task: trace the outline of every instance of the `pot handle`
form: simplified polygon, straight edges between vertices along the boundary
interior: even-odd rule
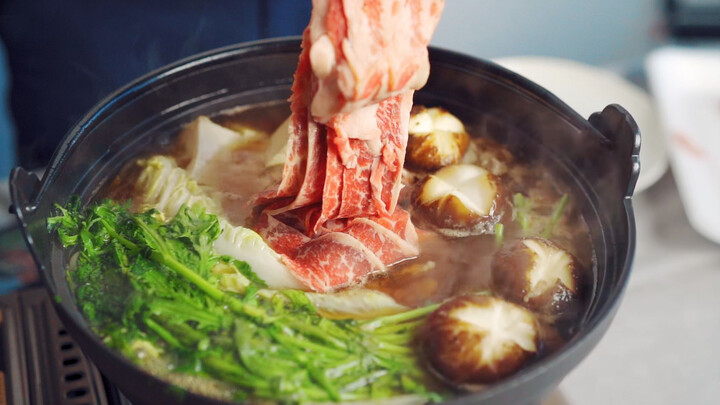
[[[588,121],[613,144],[617,161],[623,163],[623,178],[621,184],[625,188],[624,193],[625,198],[632,198],[640,171],[640,160],[639,156],[641,144],[641,136],[640,131],[635,121],[628,111],[618,104],[610,104],[604,108],[602,112],[597,112],[591,115]]]
[[[32,236],[28,229],[29,217],[37,210],[36,199],[41,188],[41,183],[36,174],[28,171],[21,167],[17,167],[12,170],[10,177],[10,190],[11,200],[10,213],[16,215],[29,250],[39,267],[44,267],[43,263],[39,259]]]

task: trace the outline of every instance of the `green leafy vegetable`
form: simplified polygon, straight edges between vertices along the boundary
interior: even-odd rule
[[[504,237],[504,225],[501,223],[499,223],[495,225],[495,239],[496,243],[498,246],[502,245]]]
[[[237,260],[227,255],[224,255],[219,258],[223,261],[231,265],[241,274],[253,283],[258,286],[263,288],[267,288],[267,283],[254,273],[247,262]]]
[[[551,217],[550,222],[547,227],[543,231],[542,236],[546,238],[550,237],[556,225],[560,219],[567,205],[569,198],[569,194],[564,194],[557,204],[554,209]]]
[[[531,209],[531,201],[522,194],[521,193],[517,193],[513,195],[513,220],[517,221],[524,232],[529,228],[529,217]]]
[[[569,194],[564,194],[556,204],[549,218],[544,214],[538,213],[536,207],[533,207],[533,201],[520,193],[513,194],[513,220],[517,222],[526,236],[529,233],[538,234],[544,238],[551,238],[555,227],[562,217],[567,205],[569,201]],[[530,230],[531,226],[530,221],[533,217],[532,231]]]
[[[433,401],[441,397],[426,390],[427,375],[418,363],[413,346],[416,330],[436,305],[416,309],[367,321],[331,320],[318,315],[305,293],[295,290],[283,290],[268,296],[259,292],[265,285],[246,262],[215,254],[212,246],[222,230],[217,217],[206,212],[202,204],[182,205],[172,219],[163,223],[164,216],[153,210],[138,214],[131,213],[129,206],[107,200],[83,209],[77,200],[58,208],[58,215],[47,220],[49,229],[56,232],[61,243],[75,251],[68,275],[75,289],[76,301],[91,325],[105,340],[107,344],[140,361],[137,349],[160,347],[171,356],[176,372],[213,376],[238,387],[237,399],[251,397],[285,402],[370,400],[404,394],[420,394]],[[218,266],[230,266],[251,282],[242,294],[228,294],[218,287],[220,277],[213,270]]]

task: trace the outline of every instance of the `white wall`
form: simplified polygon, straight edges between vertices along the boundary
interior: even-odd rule
[[[599,65],[623,63],[641,56],[656,44],[652,31],[656,31],[661,13],[661,0],[446,0],[445,12],[431,44],[441,47],[456,50],[484,58],[517,55],[537,55],[561,57]]]

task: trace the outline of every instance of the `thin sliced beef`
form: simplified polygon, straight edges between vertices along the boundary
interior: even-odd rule
[[[427,46],[440,18],[445,0],[314,0],[310,26],[310,54],[312,70],[317,80],[317,90],[311,101],[311,111],[317,121],[326,122],[340,114],[350,112],[412,89],[419,89],[424,85],[429,74],[429,67]]]
[[[301,246],[294,259],[289,264],[290,270],[295,272],[296,276],[309,285],[313,290],[324,291],[354,283],[375,272],[379,271],[384,268],[384,264],[358,240],[350,235],[337,232],[322,235]]]
[[[308,111],[307,102],[312,94],[312,84],[313,80],[307,47],[301,53],[293,84],[291,102],[292,117],[289,130],[288,151],[281,181],[276,193],[276,197],[295,197],[292,203],[284,208],[291,209],[308,205],[315,203],[321,199],[324,181],[325,163],[326,158],[325,127],[316,123]],[[304,43],[308,41],[307,31],[304,35]]]
[[[311,21],[303,36],[302,50],[294,79],[288,149],[282,180],[277,188],[263,193],[255,200],[261,209],[255,228],[282,257],[291,272],[311,289],[323,291],[356,282],[395,263],[417,255],[417,235],[407,213],[397,207],[413,92],[424,85],[429,73],[427,46],[442,11],[444,0],[314,0]]]
[[[417,235],[407,212],[398,209],[393,216],[357,218],[329,221],[311,239],[298,229],[310,212],[299,210],[300,215],[292,219],[293,213],[288,212],[281,215],[283,222],[270,215],[264,213],[254,227],[273,249],[281,255],[283,261],[296,278],[310,289],[318,291],[326,291],[362,281],[373,274],[384,271],[387,266],[415,256],[419,253],[417,246]],[[295,226],[287,225],[292,222]]]

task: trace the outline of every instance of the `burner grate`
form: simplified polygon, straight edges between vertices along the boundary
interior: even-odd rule
[[[44,288],[36,287],[0,297],[0,404],[15,405],[44,404],[73,405],[130,405],[87,359],[59,320]]]

